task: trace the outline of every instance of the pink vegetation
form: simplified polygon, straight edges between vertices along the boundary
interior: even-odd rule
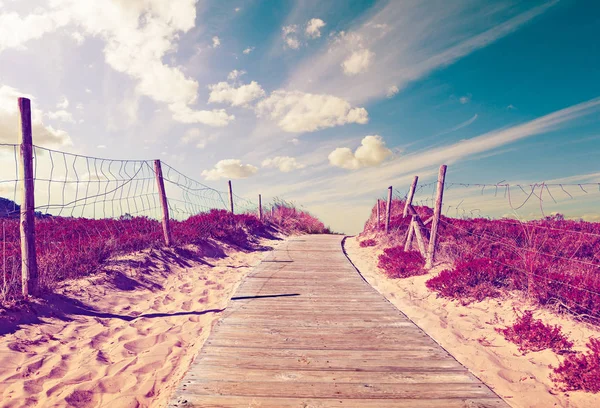
[[[579,390],[596,393],[600,391],[600,339],[591,338],[586,346],[590,349],[584,353],[571,354],[555,369],[552,378],[555,382],[559,383],[563,391],[575,391]]]
[[[95,271],[110,257],[153,247],[160,247],[164,244],[161,222],[144,217],[113,219],[95,219],[52,217],[36,219],[36,246],[41,290],[51,289],[57,282],[86,275]],[[279,232],[286,234],[297,233],[325,233],[329,232],[320,221],[305,212],[286,206],[279,206],[271,217],[264,222],[251,214],[233,215],[224,210],[214,210],[191,217],[184,221],[171,221],[171,233],[174,244],[178,246],[200,243],[209,239],[249,250],[257,247],[258,239],[262,237],[273,237],[272,233]],[[0,283],[0,303],[18,299],[21,291],[20,269],[21,265],[20,250],[19,223],[18,219],[3,219],[4,238],[0,244],[0,268],[2,272]]]
[[[520,351],[524,354],[531,352],[535,352],[547,349],[551,349],[557,353],[562,351],[571,349],[573,343],[566,338],[559,326],[552,326],[544,324],[541,320],[533,318],[533,311],[525,311],[523,315],[519,317],[513,325],[502,329],[495,329],[500,333],[509,341],[518,345]]]
[[[385,271],[388,277],[393,278],[405,278],[413,276],[422,275],[426,273],[425,269],[423,268],[424,260],[419,252],[413,251],[405,252],[402,247],[399,246],[395,247],[384,249],[384,254],[380,255],[378,266]]]

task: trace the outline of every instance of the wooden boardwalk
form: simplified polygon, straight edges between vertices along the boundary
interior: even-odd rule
[[[169,407],[246,407],[250,408],[319,407],[509,407],[503,401],[361,278],[342,252],[340,236],[300,236],[283,244],[258,266],[252,274],[242,283],[223,316],[217,323],[197,358],[172,398]]]

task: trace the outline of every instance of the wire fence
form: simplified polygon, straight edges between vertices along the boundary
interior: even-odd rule
[[[23,266],[21,258],[23,237],[19,220],[24,199],[29,194],[34,199],[35,238],[31,240],[34,250],[35,268],[22,276],[36,275],[36,287],[49,287],[55,282],[89,273],[100,266],[104,260],[113,255],[170,243],[170,235],[165,230],[165,214],[168,213],[167,221],[174,221],[175,235],[182,234],[184,240],[192,236],[210,236],[212,228],[221,228],[216,219],[228,219],[221,215],[185,226],[178,222],[216,210],[230,211],[229,192],[223,192],[190,178],[168,164],[145,160],[116,160],[69,153],[31,145],[32,153],[31,157],[33,189],[28,191],[21,172],[24,167],[20,144],[0,144],[0,221],[1,225],[0,300],[5,300],[14,296],[27,286],[21,280]],[[251,200],[232,193],[233,206],[236,214],[252,212],[256,215],[257,205]]]
[[[392,221],[387,240],[404,244],[411,250],[417,246],[411,240],[411,229],[419,228],[425,242],[424,258],[430,256],[431,247],[436,248],[437,263],[450,262],[456,267],[465,267],[463,282],[477,281],[487,274],[491,285],[524,290],[542,304],[553,304],[574,314],[600,321],[600,225],[600,216],[592,210],[600,198],[600,182],[568,182],[508,183],[504,181],[497,183],[471,183],[459,181],[446,182],[442,179],[443,196],[438,195],[439,181],[417,185],[411,197],[408,188],[395,188],[390,213]],[[506,275],[492,271],[480,271],[480,275],[466,276],[470,260],[486,259]],[[422,226],[414,225],[410,211],[408,217],[403,217],[403,208],[408,203],[415,212]],[[383,230],[380,223],[373,222],[376,212],[376,206],[365,230]],[[431,224],[423,226],[435,218],[439,224],[434,237]],[[387,212],[389,205],[380,201],[380,212]],[[436,217],[435,205],[439,202],[440,210]]]

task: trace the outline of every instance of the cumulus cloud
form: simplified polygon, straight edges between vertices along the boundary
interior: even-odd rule
[[[246,55],[251,53],[255,48],[256,47],[247,47],[247,48],[243,50],[243,54],[247,54]]]
[[[391,98],[395,96],[399,92],[399,88],[395,85],[394,85],[390,87],[389,87],[386,94],[387,98]]]
[[[363,138],[360,145],[353,154],[351,149],[345,147],[336,149],[328,155],[330,164],[334,166],[353,170],[365,167],[370,167],[379,165],[387,158],[392,155],[392,151],[386,147],[385,142],[381,136],[377,135],[368,135]]]
[[[227,79],[231,81],[235,81],[236,80],[243,75],[247,73],[246,72],[242,70],[232,70],[228,75]]]
[[[69,123],[75,123],[75,121],[71,113],[65,110],[57,110],[59,111],[49,112],[48,111],[47,115],[49,119],[56,120]]]
[[[218,36],[214,36],[213,38],[212,36],[212,47],[214,48],[218,48],[221,44],[220,38]]]
[[[214,140],[214,135],[205,135],[200,129],[196,128],[191,128],[185,132],[183,136],[181,137],[180,142],[185,145],[194,144],[196,148],[200,149],[204,149],[209,142],[209,141]]]
[[[459,102],[462,104],[466,104],[470,102],[471,100],[472,95],[470,94],[463,96],[459,98]]]
[[[43,119],[46,114],[35,106],[35,98],[16,89],[5,85],[0,85],[0,143],[18,143],[20,139],[20,130],[19,132],[20,116],[18,106],[18,98],[21,97],[29,98],[32,102],[32,131],[34,144],[52,147],[70,146],[72,143],[71,139],[67,132],[53,128],[52,126],[43,124]]]
[[[67,109],[69,106],[69,102],[68,100],[64,95],[59,102],[57,104],[57,108],[60,109]]]
[[[371,64],[375,54],[367,49],[361,49],[351,53],[342,63],[342,67],[345,74],[350,76],[355,75],[366,72]]]
[[[216,123],[221,127],[223,122],[206,111],[194,112],[189,106],[197,101],[198,82],[191,78],[186,77],[180,68],[167,65],[162,62],[165,56],[176,49],[176,42],[181,33],[187,32],[195,26],[196,12],[196,0],[173,0],[167,3],[156,0],[133,1],[79,0],[52,0],[46,9],[35,9],[33,13],[22,17],[15,13],[0,13],[0,52],[7,48],[22,48],[29,41],[61,28],[79,33],[83,37],[92,36],[104,41],[104,57],[107,64],[118,72],[124,73],[135,80],[137,93],[169,106],[175,120],[207,124]],[[213,45],[220,44],[220,40],[216,36],[213,40]]]
[[[210,93],[208,103],[228,103],[232,106],[248,106],[253,101],[265,96],[265,92],[262,88],[256,81],[252,81],[250,84],[242,85],[237,88],[226,82],[220,82],[213,85],[209,85]]]
[[[282,26],[282,37],[287,47],[293,49],[297,49],[300,47],[300,43],[297,37],[297,30],[299,26],[295,25]]]
[[[352,123],[364,124],[368,122],[368,113],[365,108],[353,107],[345,100],[332,95],[306,93],[297,91],[276,90],[267,98],[259,102],[256,110],[258,115],[277,121],[279,127],[287,132],[311,132],[321,129]]]
[[[249,177],[253,175],[258,171],[257,167],[247,164],[242,164],[241,160],[237,159],[227,159],[219,161],[212,170],[205,170],[200,174],[207,180],[218,180],[222,178],[235,179],[240,179]]]
[[[326,24],[324,21],[318,18],[311,18],[306,25],[305,32],[306,36],[313,39],[317,38],[321,36],[321,32],[320,31]]]
[[[269,168],[278,168],[282,172],[286,173],[297,169],[301,169],[306,166],[298,163],[297,164],[296,158],[291,157],[287,156],[277,156],[277,157],[266,159],[261,163],[262,167]]]
[[[215,109],[210,111],[206,110],[194,110],[184,104],[172,104],[168,106],[175,120],[180,122],[189,124],[196,123],[200,123],[215,127],[221,127],[226,126],[235,119],[235,115],[230,115],[223,109]]]

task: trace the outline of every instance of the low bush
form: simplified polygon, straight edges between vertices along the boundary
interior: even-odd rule
[[[419,252],[413,251],[405,252],[403,247],[398,246],[385,249],[383,254],[379,256],[378,266],[385,271],[386,275],[391,278],[404,278],[426,274],[427,273],[424,267],[424,260]]]
[[[584,353],[579,353],[568,355],[562,363],[554,369],[550,379],[556,382],[563,391],[582,391],[595,393],[600,392],[600,339],[591,338],[587,344],[589,350]]]
[[[360,247],[371,247],[377,245],[377,241],[374,239],[368,239],[360,242]]]
[[[497,297],[501,294],[500,289],[509,288],[513,285],[513,279],[510,269],[497,264],[488,258],[479,258],[462,261],[458,263],[454,269],[443,270],[435,277],[426,281],[426,286],[430,289],[435,291],[442,297],[460,299],[464,304],[474,301],[480,301],[489,297]]]
[[[564,350],[569,350],[573,345],[562,332],[560,327],[556,325],[554,326],[544,324],[540,319],[534,319],[532,311],[525,311],[512,326],[505,327],[504,329],[497,328],[496,331],[504,335],[505,339],[517,345],[522,353],[535,352],[547,349],[551,349],[555,352],[560,352]]]

